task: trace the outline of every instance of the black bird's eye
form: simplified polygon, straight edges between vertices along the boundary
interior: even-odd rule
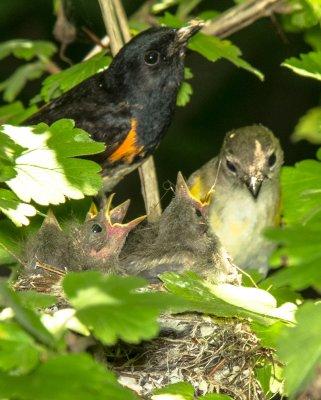
[[[200,210],[198,209],[196,209],[195,212],[196,212],[196,216],[199,218],[202,217],[202,214]]]
[[[102,232],[102,228],[100,224],[96,223],[92,225],[91,229],[93,233],[98,233]]]
[[[231,161],[227,160],[226,161],[226,165],[229,170],[234,173],[236,172],[236,168],[235,166]]]
[[[276,160],[276,155],[277,154],[273,153],[269,156],[268,161],[268,165],[271,167],[275,164]]]
[[[144,60],[146,64],[152,66],[150,65],[155,65],[159,63],[160,57],[160,53],[157,51],[149,51],[145,53]]]

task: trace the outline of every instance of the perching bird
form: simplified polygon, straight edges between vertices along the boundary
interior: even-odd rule
[[[32,287],[47,291],[68,271],[99,270],[105,273],[120,273],[118,266],[118,257],[129,232],[137,226],[145,217],[140,217],[125,224],[122,223],[129,205],[129,200],[111,210],[111,196],[108,201],[105,208],[99,212],[89,213],[87,220],[82,224],[78,222],[71,222],[62,230],[52,212],[50,210],[39,231],[26,240],[21,258],[24,262],[25,268],[17,284],[18,288]]]
[[[70,118],[74,120],[77,127],[86,130],[94,140],[106,143],[106,151],[91,158],[103,165],[103,173],[106,177],[105,182],[105,190],[109,191],[127,174],[136,168],[151,154],[155,151],[171,122],[176,102],[177,93],[183,78],[185,53],[188,40],[193,35],[202,27],[202,23],[192,21],[189,26],[178,29],[163,27],[151,28],[137,35],[118,52],[108,69],[89,78],[39,110],[36,114],[27,120],[24,124],[31,125],[43,122],[50,124],[61,118]]]
[[[236,265],[244,269],[249,268],[259,269],[263,273],[267,272],[269,256],[274,246],[264,238],[262,234],[265,228],[277,225],[280,220],[280,169],[283,162],[283,153],[279,141],[270,130],[261,125],[253,125],[230,131],[226,135],[221,150],[218,156],[212,159],[191,175],[188,181],[189,186],[194,196],[201,199],[206,196],[212,191],[211,201],[208,218],[211,229],[219,238],[223,246],[231,256]]]
[[[157,222],[148,224],[132,232],[119,257],[123,270],[130,275],[138,275],[157,283],[158,275],[166,271],[182,272],[186,270],[192,270],[207,279],[216,282],[238,282],[237,272],[228,255],[222,247],[216,235],[209,232],[206,220],[207,205],[194,198],[191,194],[182,175],[179,172],[174,197]]]

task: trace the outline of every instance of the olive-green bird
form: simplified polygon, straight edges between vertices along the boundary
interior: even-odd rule
[[[196,197],[203,200],[211,193],[208,219],[211,229],[219,238],[222,245],[231,256],[235,264],[243,269],[252,268],[256,269],[265,274],[268,268],[268,259],[274,245],[263,237],[262,232],[265,228],[278,225],[280,221],[280,169],[283,162],[283,153],[279,141],[270,130],[261,125],[252,125],[230,131],[226,135],[219,155],[212,159],[191,175],[188,181],[192,194]]]

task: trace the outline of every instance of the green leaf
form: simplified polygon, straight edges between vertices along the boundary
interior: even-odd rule
[[[54,98],[58,97],[63,93],[69,90],[75,86],[96,73],[101,70],[106,68],[111,62],[111,58],[106,56],[102,52],[98,54],[85,61],[75,65],[56,74],[51,75],[44,80],[42,84],[42,88],[40,93],[45,102],[48,102]]]
[[[312,3],[320,2],[317,0],[290,0],[290,3],[293,7],[293,11],[287,15],[282,16],[283,21],[283,25],[285,29],[291,32],[296,32],[310,28],[314,26],[318,25],[319,21],[318,12],[317,10],[318,6],[314,7]],[[315,12],[316,9],[317,15]]]
[[[222,394],[214,393],[212,394],[207,394],[198,398],[198,400],[233,400],[230,396]]]
[[[193,89],[190,83],[184,81],[181,85],[178,93],[177,100],[177,106],[184,106],[188,103],[189,103],[191,96],[193,93]]]
[[[18,292],[17,294],[21,302],[22,303],[28,308],[34,309],[41,308],[47,308],[55,304],[56,302],[56,297],[54,296],[43,293],[41,293],[30,290],[31,291]]]
[[[151,10],[152,12],[156,14],[162,12],[167,9],[179,3],[179,0],[158,0],[152,5]]]
[[[317,52],[312,52],[300,55],[300,58],[296,58],[294,57],[286,59],[281,65],[292,70],[294,72],[302,76],[316,79],[321,81],[321,51],[315,51]]]
[[[320,338],[321,324],[321,304],[316,304],[308,302],[299,308],[296,314],[297,326],[284,329],[278,343],[277,352],[279,357],[285,364],[286,391],[290,398],[294,398],[297,393],[305,388],[309,382],[313,377],[316,367],[321,364],[321,342]]]
[[[164,397],[158,395],[162,395],[166,394],[170,395],[179,395],[179,397],[175,396],[173,396],[173,400],[177,399],[177,400],[181,399],[182,400],[194,400],[194,388],[190,383],[184,382],[179,382],[177,383],[168,385],[162,388],[154,390],[153,394],[154,392],[153,400],[157,400],[158,398],[162,398]],[[170,400],[170,396],[169,399]]]
[[[20,201],[20,200],[12,191],[4,189],[0,189],[0,211],[9,217],[16,226],[28,225],[29,221],[28,217],[32,217],[32,216],[36,215],[36,209],[31,205]]]
[[[3,133],[0,130],[0,141],[1,145],[0,150],[0,182],[5,181],[12,178],[16,175],[16,171],[14,170],[15,160],[22,152],[24,149]]]
[[[0,125],[5,123],[18,124],[30,116],[37,111],[37,107],[31,107],[27,109],[24,108],[22,103],[19,101],[13,103],[5,105],[0,107]],[[1,140],[0,138],[1,142],[2,144],[2,138]]]
[[[3,91],[3,99],[8,102],[12,102],[18,95],[24,87],[28,81],[36,79],[40,77],[44,72],[44,64],[41,62],[35,62],[33,63],[26,64],[16,69],[14,73],[6,80],[0,83],[0,92]]]
[[[21,39],[15,39],[6,42],[0,43],[0,60],[12,54],[16,57],[27,61],[35,57],[42,57],[49,58],[57,51],[56,46],[52,42],[44,41],[33,41]]]
[[[316,27],[311,29],[309,29],[306,33],[305,31],[304,37],[305,41],[311,46],[313,50],[320,51],[321,51],[321,30],[319,26]]]
[[[0,300],[3,305],[12,309],[14,313],[15,319],[19,324],[22,327],[39,342],[53,348],[56,345],[55,340],[48,330],[44,327],[36,313],[22,304],[18,294],[14,292],[8,287],[3,283],[0,286]]]
[[[80,273],[71,273],[66,276],[63,281],[63,288],[71,303],[77,311],[76,314],[80,321],[93,331],[94,335],[106,344],[114,344],[118,338],[130,343],[137,343],[143,340],[151,339],[157,335],[159,328],[157,322],[157,318],[161,312],[178,303],[175,297],[166,293],[151,292],[138,293],[137,290],[145,285],[145,281],[136,277],[104,276],[97,272],[92,271]]]
[[[272,365],[268,364],[267,364],[262,367],[256,368],[255,371],[255,376],[257,380],[258,380],[265,395],[267,395],[270,391],[270,382],[272,374]]]
[[[27,373],[37,365],[39,360],[39,351],[33,339],[15,323],[11,321],[5,321],[7,322],[0,321],[0,371],[10,371],[13,375],[18,375]]]
[[[162,280],[169,291],[184,300],[182,311],[191,311],[204,313],[214,315],[218,317],[227,317],[231,318],[235,317],[243,319],[250,319],[261,323],[265,325],[270,324],[281,318],[287,319],[291,319],[291,312],[282,314],[282,309],[276,309],[276,300],[267,292],[254,288],[239,287],[227,284],[213,285],[201,280],[197,275],[191,272],[187,272],[181,275],[169,272],[161,275]]]
[[[306,160],[296,163],[294,167],[285,167],[282,169],[281,180],[283,201],[284,207],[283,206],[284,221],[288,224],[304,223],[305,225],[310,220],[317,217],[321,211],[321,162],[314,160]]]
[[[35,127],[16,127],[4,124],[1,131],[25,149],[15,161],[15,169],[18,175],[6,182],[22,201],[29,203],[32,200],[42,205],[64,203],[65,197],[80,199],[87,195],[95,195],[102,185],[102,180],[99,174],[101,168],[95,163],[89,160],[81,159],[75,157],[100,153],[104,148],[104,144],[95,142],[90,137],[85,131],[75,128],[72,120],[63,119],[55,122],[49,127],[45,124],[40,124]]]
[[[8,219],[0,220],[0,264],[8,264],[18,261],[14,258],[14,254],[20,254],[21,236],[21,228],[18,228],[14,225]]]
[[[69,399],[86,400],[108,399],[117,400],[137,400],[137,397],[129,390],[121,386],[117,381],[115,376],[101,365],[96,362],[87,354],[70,354],[57,356],[51,359],[37,368],[32,372],[24,376],[13,376],[4,373],[0,373],[0,392],[3,398],[11,400],[65,400]]]
[[[179,382],[177,383],[171,384],[159,389],[154,390],[154,395],[152,396],[152,400],[195,400],[194,393],[195,391],[193,386],[189,383],[185,382]],[[230,396],[222,394],[211,393],[213,394],[208,394],[204,396],[197,397],[198,400],[234,400]]]
[[[271,325],[267,326],[254,322],[251,323],[251,328],[259,339],[262,346],[262,347],[267,348],[275,349],[277,345],[277,343],[283,331],[283,330],[287,325],[280,321],[277,321]]]
[[[305,139],[314,144],[321,144],[321,107],[316,107],[309,110],[305,115],[301,117],[298,123],[295,127],[292,136],[292,138],[295,142],[300,140]]]
[[[199,33],[190,39],[188,46],[190,49],[195,51],[199,53],[209,60],[213,62],[217,61],[221,58],[224,58],[231,62],[236,66],[244,69],[256,75],[260,80],[264,80],[264,75],[258,70],[241,58],[242,53],[240,49],[227,40],[222,40],[216,37]]]

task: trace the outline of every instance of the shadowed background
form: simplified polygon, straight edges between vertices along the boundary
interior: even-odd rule
[[[292,164],[300,159],[313,157],[316,147],[304,142],[296,144],[291,143],[290,136],[297,121],[308,109],[318,104],[320,92],[318,82],[302,78],[279,65],[285,58],[309,51],[309,47],[302,41],[302,35],[285,34],[285,39],[278,32],[277,26],[269,19],[265,18],[229,38],[242,50],[245,59],[265,74],[265,81],[261,82],[253,75],[225,61],[212,63],[194,53],[187,54],[186,65],[192,69],[194,77],[191,82],[194,92],[191,102],[185,107],[178,108],[170,129],[155,155],[163,204],[167,203],[171,196],[168,192],[169,182],[175,182],[177,171],[181,170],[186,177],[210,158],[217,154],[225,132],[231,129],[254,123],[261,123],[272,129],[280,139],[284,149],[286,164]],[[52,0],[0,0],[0,41],[18,38],[53,40],[52,30],[55,19],[52,10]],[[104,28],[97,0],[70,0],[68,4],[71,20],[78,28],[77,41],[68,48],[67,54],[74,62],[78,62],[93,45],[81,29],[84,25],[99,36],[104,36]],[[131,209],[136,213],[143,213],[143,204],[140,197],[140,189],[137,173],[133,173],[118,185],[117,192],[119,199],[131,197],[135,206]],[[20,63],[12,57],[0,62],[0,81],[6,79]],[[41,80],[30,82],[19,98],[25,103],[39,91]],[[141,5],[142,1],[123,1],[129,16]],[[223,10],[234,5],[232,1],[220,1],[217,10]],[[205,1],[201,8],[205,10],[213,7],[213,1]],[[55,61],[63,68],[68,66],[56,57]]]

